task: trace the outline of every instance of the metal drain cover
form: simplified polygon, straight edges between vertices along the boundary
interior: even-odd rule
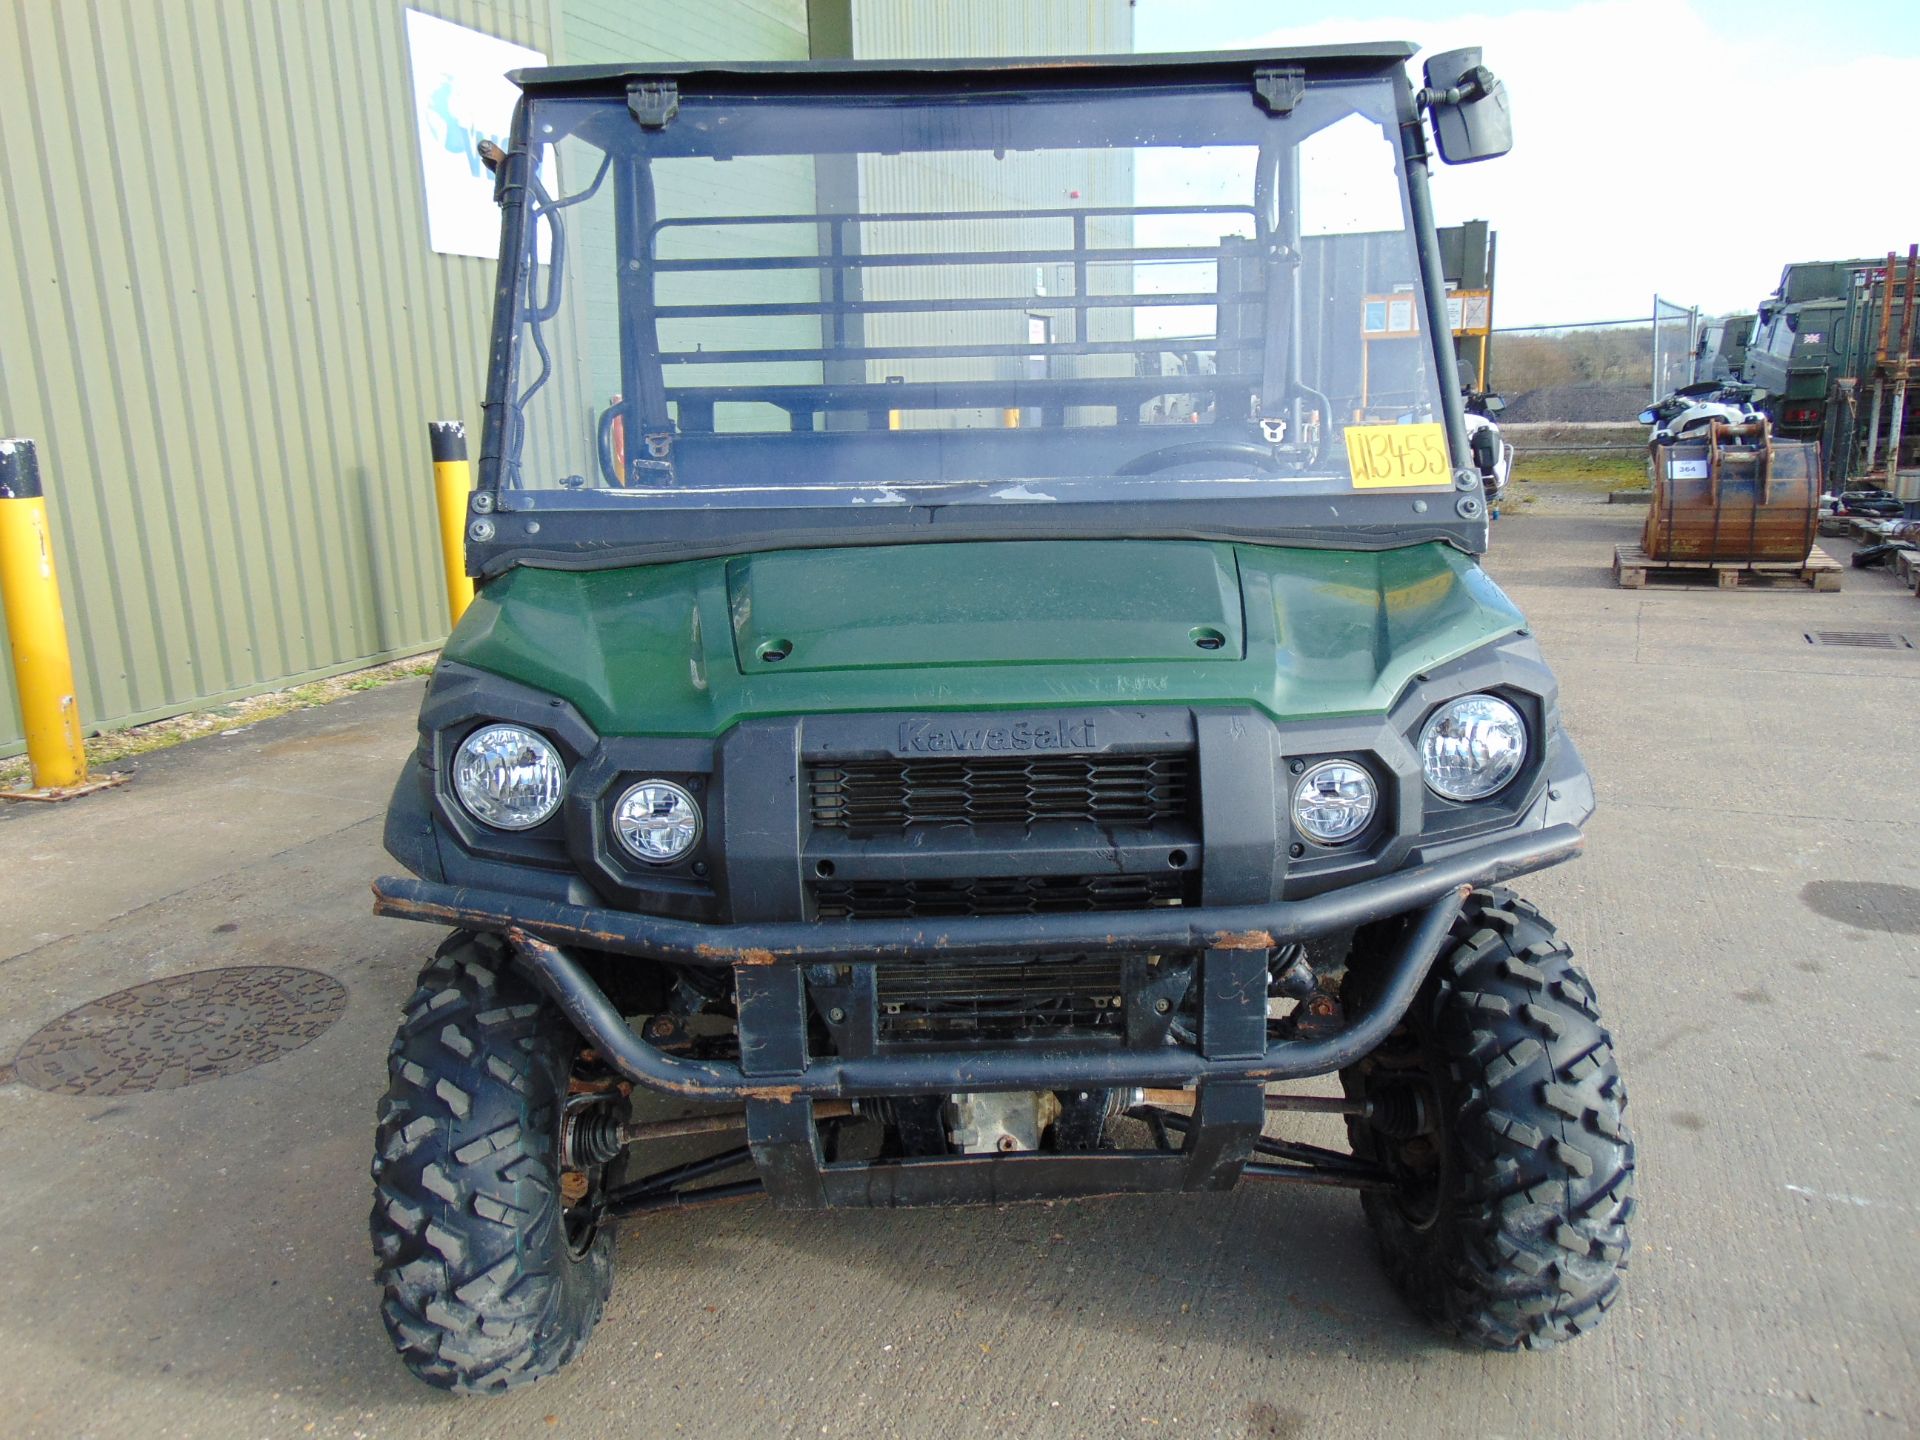
[[[99,998],[48,1023],[27,1040],[13,1060],[14,1078],[43,1091],[85,1096],[111,1096],[179,1088],[254,1068],[303,1047],[325,1032],[346,1008],[346,988],[327,975],[301,967],[251,966],[204,970],[135,986]]]
[[[1846,631],[1803,632],[1808,643],[1818,646],[1891,650],[1914,649],[1913,644],[1906,636],[1887,632]]]

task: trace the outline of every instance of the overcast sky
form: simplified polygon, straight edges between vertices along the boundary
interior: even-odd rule
[[[1509,157],[1472,166],[1435,168],[1439,223],[1488,218],[1500,236],[1496,324],[1507,325],[1618,318],[1649,313],[1653,293],[1715,313],[1749,308],[1773,288],[1786,261],[1881,254],[1920,239],[1920,198],[1894,136],[1910,135],[1920,92],[1920,0],[1515,0],[1369,0],[1308,4],[1287,0],[1136,0],[1136,45],[1141,52],[1405,39],[1433,52],[1477,43],[1512,94],[1517,143]]]

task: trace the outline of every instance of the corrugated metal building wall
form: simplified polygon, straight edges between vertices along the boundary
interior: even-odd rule
[[[1042,3],[1020,3],[1016,0],[853,0],[853,53],[862,58],[1016,57],[1130,53],[1133,49],[1133,8],[1129,0],[1046,0]]]
[[[807,0],[737,0],[725,7],[687,4],[687,0],[648,0],[638,7],[625,0],[569,0],[569,57],[578,63],[617,62],[634,58],[617,33],[621,18],[638,10],[654,12],[645,32],[662,37],[655,54],[671,59],[806,59],[809,55],[809,18]],[[585,261],[575,285],[585,306],[576,329],[559,328],[554,340],[575,347],[591,412],[545,416],[549,425],[581,437],[591,436],[599,411],[620,388],[618,311],[610,280],[600,289],[597,283],[615,272],[612,198],[576,210],[570,240]],[[745,159],[720,165],[681,161],[678,168],[701,171],[701,192],[691,196],[671,172],[657,176],[661,216],[753,210],[796,211],[812,208],[811,163]],[[795,298],[736,274],[723,276],[731,292],[718,297],[670,292],[659,298],[683,303],[704,298],[733,300]],[[699,253],[710,233],[680,231],[675,254]],[[806,335],[793,339],[794,321],[766,336],[764,344],[809,343]],[[815,276],[781,276],[790,290],[797,277],[812,286]],[[680,276],[686,290],[700,277]],[[672,323],[665,327],[668,343],[675,343]],[[772,237],[758,232],[752,237],[766,245]],[[843,11],[848,0],[834,0]]]
[[[428,246],[401,0],[8,0],[0,32],[0,433],[40,441],[84,718],[92,728],[135,723],[436,645],[446,630],[423,435],[428,418],[461,417],[477,432],[493,286],[491,261],[435,254]],[[1046,54],[1130,49],[1125,0],[950,0],[417,0],[412,7],[572,62],[643,58],[797,59],[817,55]],[[0,757],[22,749],[10,664],[0,637]]]
[[[1135,201],[1132,156],[1124,151],[1096,154],[1067,148],[999,157],[983,153],[861,157],[860,202],[867,211],[916,215],[955,207],[989,211],[1128,206]],[[1129,53],[1133,47],[1132,7],[1127,0],[1069,0],[1042,6],[996,4],[989,0],[928,5],[909,0],[856,0],[852,11],[854,52],[863,58],[1007,57]],[[930,326],[948,343],[1020,344],[1042,323],[1049,339],[1119,340],[1131,335],[1131,312],[1123,309],[1071,311],[1048,305],[1046,297],[1073,293],[1072,267],[984,263],[964,266],[879,268],[864,276],[867,298],[882,300],[1032,297],[1024,310],[988,309],[930,317],[923,313],[874,316],[866,320],[866,340],[875,346],[925,344]],[[1020,219],[876,222],[862,226],[861,250],[874,253],[928,250],[984,254],[1021,249],[1065,249],[1073,244],[1071,221],[1027,216]],[[922,361],[893,359],[868,362],[869,382],[897,373],[910,381],[949,378],[1010,379],[1036,362],[1055,375],[1131,374],[1131,355]],[[1126,218],[1105,217],[1087,223],[1087,241],[1095,248],[1128,245],[1133,227]],[[1090,292],[1118,293],[1133,289],[1127,268],[1096,262],[1088,279]],[[908,413],[905,424],[935,426],[955,423],[952,415]],[[992,423],[992,418],[974,412],[965,423]]]
[[[126,725],[436,644],[446,630],[425,456],[425,421],[451,415],[478,424],[493,287],[491,261],[435,254],[428,247],[401,0],[8,0],[0,38],[0,430],[40,441],[83,710],[89,725]],[[804,58],[807,0],[422,0],[413,7],[566,60],[657,57]],[[9,662],[0,639],[0,756],[22,748]]]

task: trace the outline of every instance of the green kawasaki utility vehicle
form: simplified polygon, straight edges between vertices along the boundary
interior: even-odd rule
[[[580,1351],[610,1292],[618,1218],[760,1194],[787,1208],[959,1204],[1302,1182],[1356,1189],[1396,1285],[1443,1328],[1493,1348],[1546,1345],[1591,1327],[1618,1294],[1634,1165],[1619,1074],[1588,983],[1544,917],[1495,883],[1575,856],[1594,801],[1525,619],[1481,570],[1486,505],[1465,434],[1428,187],[1428,124],[1444,159],[1477,160],[1507,149],[1506,96],[1472,50],[1434,58],[1416,92],[1400,44],[1265,53],[1041,62],[682,66],[531,71],[496,181],[505,224],[480,476],[466,524],[476,595],[436,670],[385,836],[409,876],[377,882],[381,912],[453,927],[406,1008],[379,1117],[372,1226],[387,1325],[408,1366],[435,1385],[490,1392],[549,1373]],[[1274,1083],[1338,1074],[1317,1096]]]

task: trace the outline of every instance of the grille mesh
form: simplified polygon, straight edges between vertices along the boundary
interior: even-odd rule
[[[859,835],[893,833],[924,825],[1030,824],[1041,820],[1082,820],[1104,825],[1144,826],[1191,815],[1194,794],[1191,753],[1025,757],[973,757],[931,760],[851,761],[813,766],[809,782],[814,827]]]
[[[881,965],[875,967],[878,1033],[882,1041],[1024,1035],[1040,1030],[1100,1031],[1124,1028],[1121,960],[1110,958],[1071,957],[1017,961],[945,962]]]
[[[1164,874],[1079,876],[1035,876],[913,880],[814,881],[811,885],[820,919],[895,919],[948,918],[978,915],[1017,915],[1154,908],[1192,903],[1197,875],[1171,872]]]

